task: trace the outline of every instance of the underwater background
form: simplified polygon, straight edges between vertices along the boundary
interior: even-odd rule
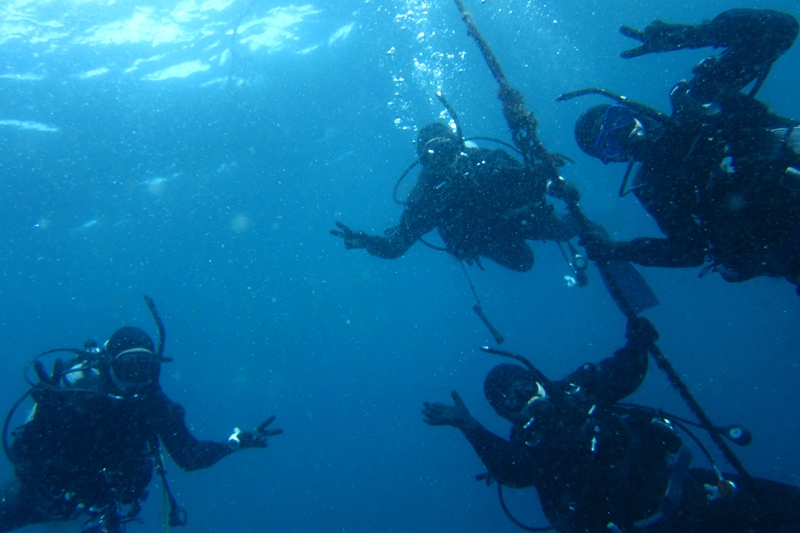
[[[237,454],[206,470],[186,474],[167,461],[170,486],[190,517],[186,531],[394,532],[519,531],[500,510],[495,489],[473,479],[485,470],[458,430],[425,426],[419,413],[423,401],[446,401],[455,388],[481,423],[505,437],[509,429],[482,398],[483,377],[500,359],[477,349],[494,341],[471,309],[475,300],[458,262],[419,243],[399,260],[383,260],[345,247],[328,233],[338,219],[353,228],[378,233],[398,222],[402,207],[392,202],[392,188],[415,156],[416,129],[433,120],[449,119],[434,93],[440,89],[457,111],[466,135],[510,140],[492,77],[451,0],[341,0],[310,4],[247,0],[128,1],[4,0],[0,4],[0,343],[0,404],[9,407],[26,389],[21,370],[34,355],[53,347],[80,347],[88,337],[103,342],[120,325],[137,325],[157,334],[142,295],[154,298],[167,326],[166,355],[175,359],[162,371],[162,388],[187,409],[187,421],[197,437],[224,441],[235,426],[253,427],[273,413],[285,434],[270,440],[268,449]],[[747,5],[711,0],[568,0],[564,1],[466,0],[466,6],[540,123],[538,133],[547,148],[576,160],[561,171],[582,189],[584,211],[619,238],[660,234],[634,198],[616,196],[625,166],[603,165],[580,152],[571,135],[576,117],[600,97],[554,102],[561,92],[600,86],[669,112],[668,92],[710,49],[651,55],[624,61],[618,53],[637,44],[617,32],[622,24],[643,28],[654,19],[696,24],[732,7],[775,8],[800,16],[795,0],[751,0]],[[713,273],[698,280],[699,269],[640,269],[661,301],[645,313],[662,333],[659,345],[716,424],[744,423],[754,434],[753,444],[737,451],[751,474],[800,485],[797,381],[800,377],[800,302],[791,284],[767,277],[732,285]],[[624,321],[592,266],[589,287],[569,287],[563,276],[570,273],[555,243],[533,243],[537,265],[526,275],[505,270],[490,262],[467,269],[487,315],[507,339],[502,348],[523,354],[556,379],[587,361],[599,361],[624,344]],[[800,45],[796,44],[776,64],[758,96],[780,114],[800,118]],[[686,407],[653,363],[646,382],[630,400],[688,416]],[[505,492],[515,515],[527,523],[544,525],[534,489]],[[139,525],[129,525],[130,532],[164,530],[160,483],[155,479]],[[0,480],[12,477],[11,466],[0,462]],[[414,170],[399,189],[407,194],[417,174]],[[698,451],[694,464],[708,466]]]

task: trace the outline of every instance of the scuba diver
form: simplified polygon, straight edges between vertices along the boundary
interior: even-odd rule
[[[601,89],[589,89],[560,95],[559,101],[589,94],[600,94],[616,102],[594,106],[582,114],[575,126],[575,136],[580,149],[605,163],[628,162],[628,168],[620,190],[620,197],[632,192],[657,223],[665,238],[637,238],[626,242],[614,241],[599,232],[589,233],[580,240],[591,260],[628,260],[645,266],[694,267],[708,262],[700,276],[711,270],[719,272],[726,281],[739,282],[758,276],[782,277],[800,287],[800,122],[778,116],[755,97],[775,61],[791,47],[798,33],[798,21],[790,14],[764,9],[733,9],[699,25],[665,23],[657,19],[642,31],[623,26],[620,33],[641,42],[640,46],[621,53],[623,58],[690,48],[725,48],[719,55],[709,57],[694,67],[692,79],[677,83],[670,92],[672,115],[667,115],[645,105]]]
[[[522,356],[487,347],[482,350],[515,359],[526,365],[500,364],[489,372],[483,385],[486,398],[498,415],[512,424],[509,440],[493,434],[473,418],[457,392],[451,392],[454,405],[424,402],[423,421],[431,426],[451,426],[460,430],[487,469],[490,480],[497,481],[502,507],[514,523],[530,531],[554,530],[564,533],[624,533],[645,532],[705,533],[714,531],[730,533],[762,533],[797,532],[800,526],[800,488],[768,480],[723,473],[712,463],[713,469],[690,468],[692,453],[683,443],[676,426],[687,431],[710,460],[709,452],[684,424],[694,424],[649,407],[616,403],[636,391],[646,376],[649,352],[659,335],[649,320],[639,317],[628,321],[625,346],[597,364],[587,363],[559,381],[551,381]],[[552,526],[531,527],[516,520],[506,506],[502,496],[502,486],[514,488],[536,487],[543,512]],[[741,426],[714,429],[739,445],[749,444],[752,436]]]
[[[437,229],[448,251],[458,260],[481,267],[481,257],[487,258],[504,267],[517,272],[528,272],[534,265],[534,253],[526,240],[568,241],[577,234],[574,222],[558,215],[545,196],[578,198],[575,186],[556,176],[549,181],[524,170],[523,165],[503,150],[482,149],[461,137],[460,126],[454,130],[443,123],[431,123],[420,129],[416,143],[418,160],[422,167],[418,180],[405,203],[400,223],[386,232],[387,236],[372,235],[351,229],[338,220],[332,234],[343,239],[346,249],[363,248],[373,256],[390,259],[399,258],[417,241],[430,231]]]
[[[188,471],[207,468],[234,452],[250,448],[266,448],[268,438],[282,433],[281,429],[268,429],[275,417],[270,417],[255,429],[244,431],[238,429],[224,442],[198,441],[185,424],[185,409],[168,398],[159,385],[161,364],[171,360],[163,356],[164,328],[152,300],[145,297],[158,326],[160,335],[158,349],[148,334],[140,328],[127,326],[116,330],[102,347],[91,341],[82,349],[58,349],[45,352],[33,360],[38,382],[28,379],[33,387],[14,406],[5,421],[3,439],[4,448],[17,477],[0,488],[0,531],[10,531],[32,524],[56,521],[85,520],[81,532],[124,532],[126,522],[137,521],[155,467],[170,503],[169,526],[186,525],[186,513],[177,504],[167,485],[161,455],[161,443],[179,467]],[[35,404],[25,423],[11,432],[14,442],[8,443],[9,425],[14,412],[29,394]],[[39,357],[59,352],[71,352],[75,357],[69,363],[56,358],[52,374],[48,373]]]

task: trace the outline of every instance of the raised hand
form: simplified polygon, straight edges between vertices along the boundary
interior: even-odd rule
[[[283,433],[283,429],[268,429],[268,426],[275,420],[275,416],[270,416],[254,430],[249,430],[243,431],[235,427],[233,434],[229,437],[228,442],[229,446],[234,449],[263,448],[267,448],[267,441],[268,437],[272,437]]]
[[[42,385],[51,386],[58,386],[60,380],[63,375],[63,368],[64,362],[60,359],[56,359],[54,363],[52,375],[48,375],[47,371],[41,361],[37,360],[34,363],[34,369]]]
[[[362,248],[366,248],[369,242],[369,235],[363,232],[358,231],[354,231],[339,221],[336,221],[337,230],[330,230],[330,233],[335,236],[343,239],[346,249]]]
[[[706,45],[703,39],[702,25],[694,25],[666,23],[660,20],[655,20],[642,31],[628,26],[622,26],[619,31],[625,36],[640,41],[641,45],[622,52],[620,57],[627,58],[632,58],[651,53],[663,52],[677,50],[684,48],[693,48]]]
[[[423,404],[424,408],[421,412],[424,418],[423,422],[429,425],[436,426],[441,426],[446,425],[462,429],[476,423],[460,396],[456,391],[452,391],[451,395],[454,402],[454,406],[450,406],[437,402],[430,403],[425,401]]]

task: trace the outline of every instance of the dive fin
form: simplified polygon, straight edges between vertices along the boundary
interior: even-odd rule
[[[603,280],[617,305],[626,316],[636,316],[645,310],[655,307],[659,304],[657,297],[647,282],[631,262],[613,260],[597,264]]]

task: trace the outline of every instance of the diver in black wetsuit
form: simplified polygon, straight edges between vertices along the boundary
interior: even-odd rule
[[[800,489],[763,479],[745,480],[736,475],[719,475],[711,470],[690,467],[691,453],[662,412],[645,407],[617,405],[619,401],[636,391],[644,379],[648,364],[648,349],[658,336],[649,320],[639,317],[628,323],[627,345],[597,364],[587,363],[561,380],[551,381],[535,368],[503,363],[490,371],[484,383],[485,396],[498,415],[512,423],[509,441],[493,434],[474,419],[456,391],[451,392],[455,405],[425,402],[422,414],[427,425],[457,427],[471,444],[494,480],[508,488],[536,487],[544,514],[555,530],[564,533],[664,532],[681,533],[783,533],[800,531]]]
[[[163,478],[160,450],[161,443],[180,467],[188,471],[206,468],[238,450],[266,447],[268,437],[280,434],[283,430],[266,428],[275,419],[271,416],[254,431],[241,431],[237,428],[227,442],[198,441],[186,426],[184,408],[168,398],[159,385],[160,366],[166,359],[161,355],[163,342],[157,351],[147,332],[135,327],[123,327],[113,334],[103,348],[96,347],[88,350],[68,350],[78,354],[80,359],[66,365],[58,359],[50,376],[37,359],[36,368],[39,380],[29,392],[36,405],[25,424],[13,431],[14,440],[9,447],[4,434],[4,443],[17,477],[0,488],[0,531],[10,531],[30,524],[85,518],[84,532],[123,532],[125,523],[135,519],[146,497],[154,466]],[[170,514],[170,525],[184,525],[186,516],[169,493],[172,510]]]
[[[612,241],[600,233],[586,235],[582,240],[589,258],[597,260],[623,259],[647,266],[676,267],[700,266],[708,257],[708,269],[716,269],[727,281],[743,281],[758,276],[783,277],[796,285],[800,283],[800,127],[800,122],[775,115],[755,97],[775,61],[792,46],[798,33],[798,21],[789,14],[769,10],[735,9],[724,12],[712,20],[698,25],[670,24],[657,20],[641,31],[624,26],[621,32],[643,44],[622,54],[626,58],[687,48],[725,48],[720,54],[707,58],[694,68],[691,80],[679,82],[670,92],[673,112],[670,117],[646,106],[599,90],[580,91],[559,97],[564,100],[582,94],[599,92],[618,100],[615,105],[597,105],[582,114],[575,127],[576,140],[583,151],[606,162],[629,162],[628,174],[634,173],[628,188],[658,224],[665,238],[637,238],[626,242]],[[741,92],[751,84],[750,92]]]
[[[524,170],[522,165],[506,152],[467,146],[450,128],[440,123],[431,123],[422,128],[418,134],[417,149],[422,168],[418,181],[410,194],[400,221],[387,238],[353,230],[338,221],[332,234],[343,239],[346,249],[365,248],[371,255],[391,259],[401,257],[413,244],[430,231],[437,229],[449,252],[457,259],[480,265],[480,257],[485,257],[508,269],[525,273],[534,266],[534,252],[525,240],[567,241],[576,235],[576,228],[570,219],[561,218],[546,199],[546,192],[559,197],[578,197],[578,190],[561,178],[546,191],[546,180],[537,179]]]

